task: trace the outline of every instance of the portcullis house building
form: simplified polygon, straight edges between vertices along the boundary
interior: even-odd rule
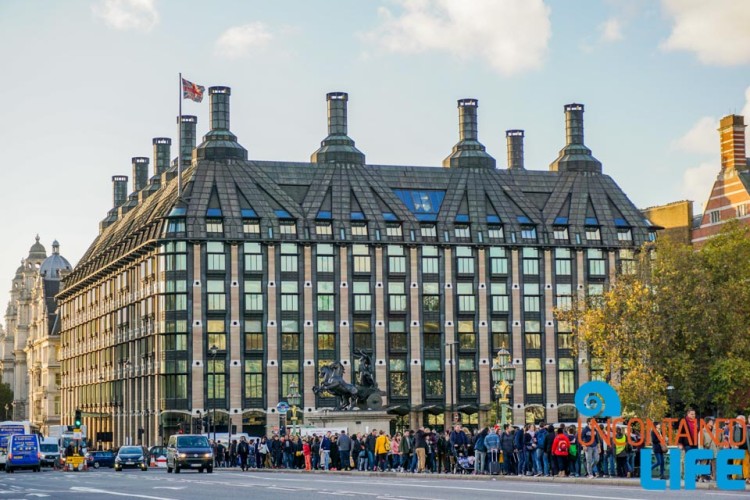
[[[179,153],[185,166],[180,187],[166,138],[154,139],[154,175],[149,179],[149,158],[133,158],[134,191],[127,195],[127,177],[114,176],[114,207],[100,226],[100,231],[61,291],[63,418],[70,423],[75,408],[81,408],[91,433],[113,430],[115,442],[155,443],[180,430],[195,430],[196,419],[215,413],[219,432],[270,433],[281,424],[276,407],[298,385],[303,415],[333,406],[333,399],[311,392],[321,365],[340,359],[351,379],[356,349],[370,352],[387,411],[396,416],[395,426],[444,425],[456,417],[471,425],[484,422],[495,400],[490,370],[497,351],[507,349],[516,372],[507,414],[516,424],[531,420],[562,421],[576,417],[573,398],[579,384],[596,375],[597,361],[574,358],[569,327],[553,320],[553,308],[570,304],[572,296],[601,293],[619,269],[627,270],[639,248],[655,231],[583,144],[583,105],[565,105],[566,143],[547,171],[525,169],[522,130],[508,131],[508,167],[500,169],[477,138],[477,100],[458,100],[459,141],[440,167],[369,165],[347,132],[347,93],[328,93],[328,135],[308,162],[254,161],[230,130],[229,87],[210,87],[210,130],[195,148],[196,118],[183,115]]]

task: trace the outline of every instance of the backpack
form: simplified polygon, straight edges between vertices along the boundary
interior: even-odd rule
[[[562,439],[558,441],[557,449],[558,455],[568,455],[570,446],[568,441]]]

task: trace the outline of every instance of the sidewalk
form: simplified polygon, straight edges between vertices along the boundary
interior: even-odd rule
[[[361,476],[371,477],[435,479],[448,479],[472,481],[504,481],[542,483],[576,484],[583,485],[640,487],[640,478],[595,478],[591,479],[583,477],[576,478],[568,477],[505,476],[461,474],[427,473],[420,474],[391,472],[361,471],[331,471],[315,470],[309,471],[297,469],[248,469],[249,473],[282,473],[306,475],[312,474],[363,477]],[[697,482],[696,489],[709,490],[718,490],[716,482],[704,483]],[[223,468],[218,470],[242,473],[239,468]],[[684,483],[680,486],[684,489]],[[746,485],[745,491],[749,490]]]

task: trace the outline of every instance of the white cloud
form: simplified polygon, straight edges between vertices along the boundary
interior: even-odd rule
[[[605,42],[614,42],[619,41],[623,39],[622,28],[622,24],[618,18],[614,18],[614,17],[607,20],[599,26],[599,30],[601,33],[601,40]]]
[[[700,118],[682,137],[672,142],[672,148],[675,149],[692,153],[705,154],[718,154],[719,150],[718,125],[718,120],[713,117],[708,116]]]
[[[231,59],[235,59],[249,54],[250,50],[264,48],[272,40],[273,36],[267,26],[261,22],[255,22],[244,25],[232,27],[226,30],[217,40],[215,46],[215,50],[218,55]]]
[[[695,167],[689,168],[684,172],[680,185],[680,192],[683,198],[696,202],[696,210],[704,204],[708,200],[712,188],[720,169],[717,162],[705,162]]]
[[[92,5],[92,11],[94,16],[104,21],[107,26],[119,30],[149,31],[159,22],[159,15],[155,4],[155,0],[102,0]]]
[[[380,23],[374,30],[366,34],[364,38],[390,52],[413,54],[429,51],[445,52],[457,57],[467,59],[479,58],[501,74],[512,75],[540,67],[547,52],[551,32],[550,9],[542,0],[393,0],[400,7],[396,13],[384,6],[379,9]]]
[[[692,51],[702,63],[721,66],[730,66],[750,63],[750,2],[743,0],[662,0],[662,7],[673,21],[672,31],[668,39],[661,46],[667,51]]]

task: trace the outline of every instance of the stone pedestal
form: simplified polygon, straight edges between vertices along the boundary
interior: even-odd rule
[[[327,430],[335,431],[346,430],[347,434],[363,433],[370,432],[374,429],[387,431],[385,432],[390,434],[390,422],[396,417],[381,410],[358,410],[346,411],[321,410],[311,413],[304,414],[305,425],[300,430],[302,435],[309,435],[315,433],[319,435]]]

